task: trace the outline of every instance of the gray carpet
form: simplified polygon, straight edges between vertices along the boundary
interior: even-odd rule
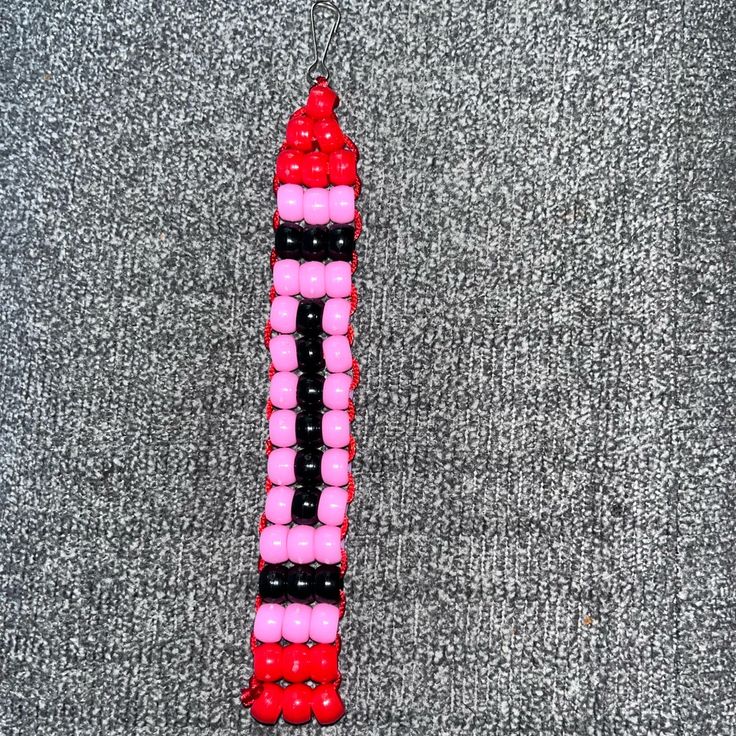
[[[465,3],[351,0],[332,60],[344,125],[362,149],[364,232],[355,348],[365,371],[358,403],[358,491],[351,515],[343,664],[349,715],[331,734],[622,734],[732,734],[736,732],[736,542],[733,483],[736,470],[736,6],[729,0]],[[272,165],[287,116],[306,99],[307,2],[248,4],[216,0],[203,4],[20,3],[5,7],[2,34],[0,325],[1,633],[0,732],[5,736],[274,733],[253,723],[237,702],[251,665],[246,648],[256,584],[257,522],[263,503],[267,355],[260,340],[268,304]]]

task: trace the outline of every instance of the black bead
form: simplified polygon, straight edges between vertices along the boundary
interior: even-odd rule
[[[308,373],[317,373],[325,370],[325,363],[321,340],[317,338],[300,338],[296,340],[296,350],[299,369],[303,372]]]
[[[303,374],[298,378],[297,389],[297,402],[299,407],[303,409],[314,409],[322,407],[324,377],[319,374]]]
[[[316,600],[320,602],[334,603],[339,602],[340,596],[340,592],[343,586],[343,581],[340,575],[339,567],[336,565],[319,565],[314,571],[313,593]]]
[[[311,603],[313,599],[313,591],[314,569],[308,565],[297,565],[291,567],[288,572],[288,600],[294,602],[307,603]]]
[[[314,300],[301,300],[298,306],[296,320],[296,328],[299,333],[309,336],[315,336],[321,334],[322,322],[323,302]]]
[[[318,226],[305,229],[302,238],[301,254],[305,261],[322,261],[325,259],[327,250],[327,230],[323,227]]]
[[[264,602],[281,603],[286,600],[287,588],[287,569],[284,565],[278,564],[266,564],[261,571],[259,579],[259,592]]]
[[[297,481],[302,482],[316,482],[320,480],[321,476],[321,467],[322,451],[315,449],[306,449],[297,451],[294,464],[294,473]]]
[[[327,250],[327,254],[332,260],[345,261],[351,261],[355,246],[355,232],[353,226],[339,226],[329,230]]]
[[[300,255],[303,236],[303,231],[300,225],[289,223],[281,223],[276,230],[275,235],[275,248],[277,256],[281,258],[299,259]]]
[[[322,445],[322,414],[318,412],[306,411],[299,411],[296,416],[295,429],[297,444],[302,447],[306,447],[318,445]]]
[[[292,517],[292,521],[297,524],[310,525],[316,524],[318,520],[318,509],[320,493],[317,489],[308,487],[297,489],[293,497],[291,509]]]

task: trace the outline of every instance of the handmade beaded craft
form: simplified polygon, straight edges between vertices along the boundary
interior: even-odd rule
[[[362,187],[357,171],[358,149],[342,130],[334,113],[339,98],[327,82],[323,56],[316,58],[311,71],[319,70],[305,104],[287,122],[284,142],[277,157],[274,183],[277,205],[273,220],[276,241],[271,256],[272,273],[271,306],[264,337],[271,359],[269,395],[266,410],[268,420],[266,500],[259,526],[259,580],[251,645],[254,672],[240,699],[260,723],[273,724],[281,717],[288,723],[303,724],[313,717],[322,725],[334,723],[344,715],[338,657],[341,643],[338,625],[345,612],[343,581],[348,559],[343,544],[348,529],[347,508],[355,493],[351,464],[356,451],[350,423],[356,418],[352,395],[361,375],[352,353],[353,333],[351,319],[358,302],[353,276],[357,266],[355,244],[363,225],[354,205]],[[330,39],[340,18],[335,3],[322,1],[312,4],[312,29],[315,9],[323,6],[336,14]]]

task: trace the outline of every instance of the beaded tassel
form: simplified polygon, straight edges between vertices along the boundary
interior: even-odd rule
[[[339,623],[345,611],[343,580],[348,560],[343,545],[348,526],[346,512],[355,490],[351,467],[356,448],[350,426],[356,414],[351,396],[359,381],[359,368],[352,354],[353,330],[350,319],[357,306],[357,293],[351,278],[358,264],[354,245],[361,231],[361,219],[354,206],[362,185],[357,173],[358,149],[341,129],[334,113],[339,98],[321,76],[310,90],[306,105],[291,115],[277,160],[274,180],[277,208],[273,218],[276,244],[271,254],[272,277],[270,317],[265,327],[265,342],[271,357],[269,397],[266,410],[269,429],[265,510],[260,521],[259,589],[251,644],[254,674],[240,698],[257,721],[273,725],[281,715],[287,723],[302,724],[314,717],[322,725],[334,723],[344,715],[338,657],[340,648]]]

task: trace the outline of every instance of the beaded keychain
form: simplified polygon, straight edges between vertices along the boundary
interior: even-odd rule
[[[353,328],[349,321],[357,306],[357,293],[351,278],[357,267],[355,243],[361,232],[361,218],[354,206],[362,185],[357,173],[358,149],[342,131],[334,113],[339,99],[327,82],[326,53],[340,21],[340,11],[332,0],[320,0],[312,5],[310,16],[315,58],[306,75],[311,86],[305,106],[297,110],[286,124],[285,141],[278,154],[273,185],[278,205],[273,217],[276,244],[271,253],[272,279],[270,316],[265,329],[265,343],[271,355],[269,399],[266,406],[269,428],[265,511],[260,518],[259,588],[251,644],[254,672],[240,699],[259,723],[275,724],[280,716],[293,725],[307,723],[313,715],[322,726],[337,722],[346,711],[339,693],[341,678],[338,662],[341,641],[337,626],[345,611],[343,581],[348,559],[342,544],[348,530],[346,511],[355,491],[351,465],[356,449],[350,426],[356,414],[351,396],[359,381],[359,368],[352,356]],[[314,12],[321,8],[332,14],[332,25],[323,52],[319,54]]]

